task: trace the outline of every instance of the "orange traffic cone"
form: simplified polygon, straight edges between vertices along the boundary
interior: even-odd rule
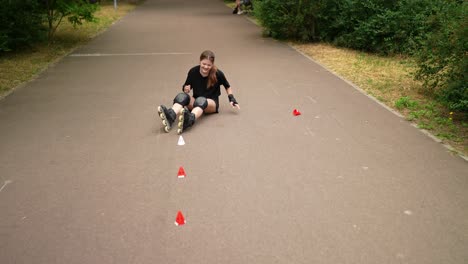
[[[185,219],[181,211],[178,211],[176,218],[175,224],[176,226],[183,225],[186,223]]]
[[[296,109],[293,110],[293,115],[296,116],[298,116],[302,114]]]
[[[178,174],[178,178],[182,178],[186,177],[186,174],[183,167],[181,166],[179,169]]]

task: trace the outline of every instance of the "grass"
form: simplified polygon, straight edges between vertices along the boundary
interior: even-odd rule
[[[51,64],[57,61],[78,47],[86,43],[107,28],[113,23],[135,8],[135,5],[123,1],[119,1],[117,10],[114,9],[113,0],[102,0],[100,10],[96,12],[96,22],[86,22],[76,28],[74,28],[65,18],[57,30],[54,40],[50,43],[39,43],[28,49],[0,55],[0,98],[6,97],[15,87],[32,79],[45,69]]]
[[[289,43],[294,47],[306,54],[327,68],[353,83],[378,100],[402,114],[408,120],[415,123],[419,128],[427,130],[462,154],[468,157],[468,141],[467,137],[468,127],[466,116],[461,113],[451,112],[424,92],[421,82],[414,81],[413,77],[416,67],[411,58],[397,57],[387,57],[336,47],[325,43],[313,44]]]

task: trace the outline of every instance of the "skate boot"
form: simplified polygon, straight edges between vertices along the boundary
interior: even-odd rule
[[[194,114],[190,112],[188,108],[184,107],[181,111],[179,117],[178,128],[177,133],[180,134],[185,130],[190,127],[195,123],[195,116]]]
[[[163,105],[159,105],[161,106],[158,106],[158,112],[164,126],[164,128],[165,132],[169,132],[171,128],[171,127],[174,122],[176,118],[176,114],[172,108],[168,109]]]

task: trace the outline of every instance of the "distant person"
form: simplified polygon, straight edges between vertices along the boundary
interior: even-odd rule
[[[251,0],[236,0],[236,4],[235,8],[234,8],[232,13],[234,14],[238,14],[239,15],[244,13],[243,8],[246,9],[244,8],[251,7],[249,8],[253,9],[253,5]]]
[[[236,0],[236,5],[232,13],[234,14],[238,14],[239,15],[243,13],[243,11],[241,9],[241,0]]]
[[[219,97],[221,94],[221,84],[225,88],[230,103],[233,108],[241,109],[232,92],[232,89],[223,72],[214,65],[215,56],[212,51],[206,50],[200,54],[200,63],[189,70],[186,80],[182,88],[182,93],[177,94],[173,101],[172,107],[168,109],[163,105],[158,106],[158,112],[164,126],[164,131],[169,132],[174,122],[177,118],[177,113],[179,113],[178,129],[176,133],[180,134],[188,128],[194,125],[195,121],[204,114],[218,113],[219,103]],[[193,90],[193,97],[189,94]]]

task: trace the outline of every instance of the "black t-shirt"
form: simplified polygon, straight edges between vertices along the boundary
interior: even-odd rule
[[[230,85],[222,71],[218,69],[216,73],[217,81],[215,84],[208,88],[207,87],[208,77],[203,77],[200,72],[200,64],[190,69],[187,75],[187,78],[183,86],[183,87],[190,84],[193,91],[193,97],[196,98],[201,96],[212,99],[217,100],[221,93],[220,87],[222,84],[226,90]]]

